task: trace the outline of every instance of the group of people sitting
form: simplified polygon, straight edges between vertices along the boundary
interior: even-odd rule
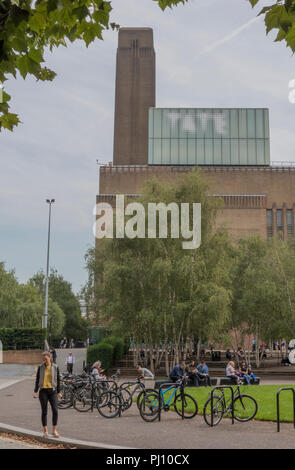
[[[188,365],[182,363],[175,365],[171,371],[169,376],[172,382],[176,382],[179,378],[184,376],[185,374],[189,377],[193,384],[193,385],[197,387],[201,385],[211,386],[211,382],[208,367],[205,361],[201,361],[197,366],[195,361],[191,361]],[[251,365],[247,365],[245,361],[241,362],[241,364],[236,370],[234,361],[229,361],[226,368],[226,376],[231,379],[231,382],[238,385],[243,383],[247,385],[254,384],[255,382],[255,376],[251,369]]]
[[[244,383],[247,385],[256,383],[255,382],[255,376],[252,371],[251,369],[251,365],[246,365],[248,364],[244,361],[243,361],[238,369],[235,368],[235,364],[233,361],[229,361],[226,368],[226,376],[231,379],[232,383],[235,384],[239,384]]]
[[[198,387],[202,382],[206,386],[211,386],[211,384],[208,367],[205,361],[201,361],[197,366],[195,361],[192,361],[187,365],[184,363],[179,364],[174,366],[169,375],[170,379],[175,382],[181,377],[185,374],[189,377],[192,382],[194,386]]]

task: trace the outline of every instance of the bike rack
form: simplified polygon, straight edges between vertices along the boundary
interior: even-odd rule
[[[161,392],[163,388],[168,388],[172,386],[174,386],[174,388],[176,388],[178,384],[177,385],[174,381],[173,383],[168,383],[162,384],[159,388],[159,413],[158,417],[159,423],[161,420],[162,402],[162,397]],[[182,401],[182,420],[184,416],[183,401],[182,399]]]
[[[210,396],[211,404],[211,425],[209,426],[213,427],[213,393],[215,390],[226,389],[230,389],[231,391],[231,414],[232,424],[234,424],[234,409],[233,405],[234,399],[234,394],[233,387],[229,385],[224,385],[220,386],[217,386],[213,387],[210,393],[211,397]]]
[[[283,391],[292,391],[293,397],[293,425],[295,429],[295,389],[290,387],[285,387],[278,390],[276,396],[277,417],[277,432],[280,432],[280,400],[279,402],[280,393]]]

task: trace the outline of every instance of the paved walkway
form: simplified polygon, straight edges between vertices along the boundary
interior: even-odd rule
[[[100,416],[97,411],[82,414],[72,409],[59,411],[59,430],[62,436],[81,440],[134,448],[145,448],[149,449],[166,448],[170,449],[193,448],[208,449],[221,448],[264,448],[268,449],[295,448],[295,432],[290,424],[282,424],[282,430],[280,434],[276,433],[276,423],[262,422],[238,423],[232,425],[229,420],[224,420],[215,428],[209,428],[205,423],[201,415],[191,420],[182,420],[174,413],[163,413],[162,422],[150,423],[144,422],[139,415],[136,407],[134,404],[121,418],[107,419]],[[39,401],[32,398],[33,388],[33,379],[28,378],[22,382],[0,391],[1,422],[35,431],[40,431],[40,408]]]
[[[74,374],[78,374],[82,373],[83,369],[83,364],[84,360],[86,363],[86,348],[82,349],[77,349],[73,348],[75,349],[56,349],[57,357],[57,364],[59,367],[61,372],[66,372],[66,357],[68,356],[69,352],[73,352],[72,353],[75,358],[75,362],[73,370]]]

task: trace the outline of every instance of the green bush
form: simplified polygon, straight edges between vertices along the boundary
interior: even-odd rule
[[[0,328],[0,339],[3,345],[3,350],[15,349],[19,350],[26,349],[44,349],[44,344],[46,332],[45,329],[39,328]]]
[[[105,338],[101,344],[103,343],[112,345],[114,349],[113,358],[113,364],[118,361],[123,357],[124,353],[124,343],[122,339],[118,337],[114,336],[110,336],[106,338]]]
[[[91,365],[97,361],[98,360],[100,360],[102,364],[102,368],[106,371],[113,366],[114,349],[112,345],[102,342],[101,343],[96,345],[90,346],[87,349],[87,364],[91,364]]]

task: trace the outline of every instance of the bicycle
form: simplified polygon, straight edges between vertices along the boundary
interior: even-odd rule
[[[234,418],[240,422],[245,422],[249,421],[254,418],[257,412],[258,408],[257,402],[254,398],[249,395],[245,394],[241,394],[240,387],[238,384],[234,391],[233,398]],[[220,392],[220,394],[213,395],[213,426],[217,426],[223,417],[227,415],[231,415],[232,411],[232,399],[230,396],[228,399],[225,397],[225,393],[223,389],[219,389],[216,393]],[[211,427],[211,396],[206,402],[204,406],[203,412],[203,416],[206,423]]]
[[[99,411],[101,415],[107,418],[115,417],[130,408],[133,402],[134,395],[140,391],[136,401],[138,409],[143,398],[149,392],[153,391],[153,389],[146,389],[145,385],[142,381],[142,377],[140,375],[135,382],[125,382],[121,384],[116,393],[109,393],[108,391],[102,394],[99,403],[98,411]],[[134,388],[130,391],[133,386]]]
[[[61,377],[61,389],[60,387],[61,398],[58,398],[58,409],[65,409],[69,408],[73,406],[73,398],[74,394],[78,389],[83,387],[86,383],[85,379],[85,375],[77,376],[67,374]]]
[[[160,412],[162,409],[167,412],[173,407],[175,412],[180,416],[186,419],[191,419],[197,415],[198,411],[198,406],[196,400],[190,395],[184,392],[185,385],[187,381],[187,377],[185,376],[179,378],[175,384],[173,384],[164,390],[161,388],[159,392],[154,390],[146,394],[141,401],[140,406],[140,414],[143,419],[148,422],[152,422],[159,418],[159,414]],[[161,409],[160,411],[160,402],[161,404]]]
[[[151,392],[155,389],[147,389],[145,385],[142,381],[144,377],[138,376],[136,382],[128,382],[122,383],[120,387],[118,392],[122,394],[122,401],[123,411],[124,411],[130,408],[132,404],[134,395],[139,392],[138,396],[136,401],[138,409],[140,408],[140,404],[142,399],[148,392]],[[132,391],[130,391],[133,386],[135,386]]]
[[[84,386],[76,391],[73,396],[73,406],[77,411],[82,412],[87,412],[91,410],[93,412],[95,406],[98,407],[98,404],[103,405],[104,401],[101,400],[101,396],[106,392],[108,393],[112,390],[116,391],[112,393],[116,393],[117,385],[114,381],[110,380],[103,380],[97,381],[91,376],[89,376],[87,382]],[[106,400],[106,397],[103,398]]]

